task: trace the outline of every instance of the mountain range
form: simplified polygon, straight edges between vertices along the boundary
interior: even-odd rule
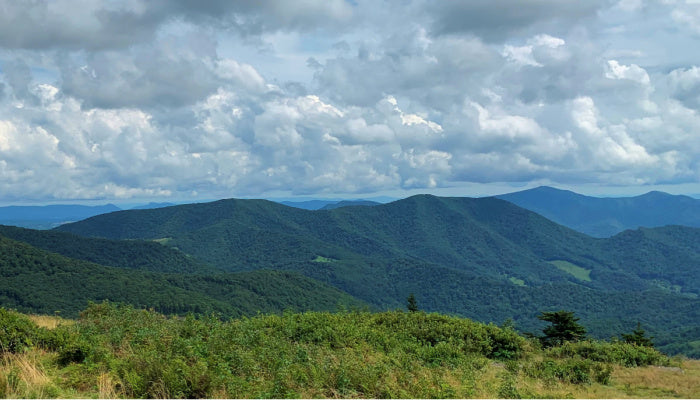
[[[424,310],[445,312],[498,323],[511,317],[522,330],[535,331],[540,325],[535,316],[542,310],[570,309],[576,311],[595,336],[608,337],[642,322],[661,343],[688,354],[698,351],[696,334],[700,326],[699,278],[700,256],[700,229],[678,226],[628,231],[607,239],[593,238],[553,222],[537,214],[497,198],[448,198],[420,195],[382,205],[309,211],[262,200],[228,200],[147,210],[129,210],[102,215],[59,227],[55,231],[105,240],[135,240],[156,241],[215,268],[232,273],[263,270],[278,270],[302,275],[342,291],[377,309],[402,307],[408,294],[413,292]]]
[[[668,225],[681,225],[700,228],[700,200],[688,196],[676,195],[655,191],[633,197],[603,198],[586,196],[569,191],[543,186],[538,188],[496,196],[535,212],[553,221],[594,237],[609,237],[625,230],[643,227],[658,227]]]
[[[422,310],[456,314],[482,321],[500,323],[511,318],[522,331],[536,332],[543,325],[536,317],[540,311],[564,309],[576,311],[593,336],[608,337],[630,330],[640,321],[664,350],[700,357],[700,228],[675,225],[627,230],[608,238],[593,238],[514,204],[514,199],[486,198],[453,198],[419,195],[385,204],[348,202],[335,202],[326,210],[306,210],[269,201],[229,199],[212,202],[110,212],[46,231],[0,226],[0,304],[29,312],[61,312],[68,315],[84,308],[88,300],[108,299],[156,308],[166,313],[217,312],[227,316],[294,310],[331,310],[340,307],[380,309],[402,308],[408,295],[413,292]],[[559,197],[583,200],[577,195],[547,187],[519,193],[536,205],[542,198],[560,206]],[[679,199],[667,194],[655,203],[657,207]]]

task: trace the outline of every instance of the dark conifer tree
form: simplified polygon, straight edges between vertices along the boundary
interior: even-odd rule
[[[407,308],[409,312],[415,312],[419,311],[419,310],[416,299],[413,293],[412,293],[408,296],[407,301]]]
[[[654,345],[652,341],[653,337],[647,337],[644,330],[641,326],[640,322],[637,323],[637,329],[633,330],[631,334],[622,334],[623,339],[628,343],[635,344],[641,346],[653,347]]]
[[[573,312],[562,310],[553,312],[542,312],[538,319],[552,323],[542,330],[545,336],[540,338],[543,345],[547,347],[560,345],[566,342],[573,342],[578,341],[584,338],[587,330],[582,325],[578,324],[579,318],[574,316]]]

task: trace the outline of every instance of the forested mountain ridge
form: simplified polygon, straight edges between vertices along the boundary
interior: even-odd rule
[[[222,271],[177,250],[152,241],[132,240],[113,240],[97,238],[88,238],[65,232],[26,229],[17,227],[0,225],[0,235],[9,238],[29,244],[40,249],[59,254],[69,258],[85,261],[107,266],[136,269],[153,272],[186,273],[194,273],[198,274],[220,272]]]
[[[495,198],[444,198],[427,195],[420,195],[383,205],[312,211],[298,209],[263,200],[229,200],[156,209],[115,212],[62,226],[56,229],[81,235],[114,239],[137,239],[160,240],[208,263],[230,271],[273,267],[311,262],[319,257],[357,265],[402,260],[445,267],[473,275],[521,281],[526,285],[568,281],[598,289],[611,290],[642,290],[660,285],[679,286],[681,291],[698,294],[698,278],[692,272],[700,266],[700,250],[694,240],[698,235],[698,229],[677,227],[673,237],[649,230],[644,241],[624,240],[629,233],[609,239],[595,239],[550,221],[535,213]],[[650,263],[672,266],[683,262],[678,268],[666,268],[649,281]]]
[[[688,196],[676,195],[655,191],[633,197],[601,198],[582,195],[571,191],[542,186],[537,188],[495,196],[542,215],[551,220],[594,237],[609,237],[628,229],[635,229],[641,227],[659,227],[667,225],[680,225],[700,228],[700,200]]]
[[[299,310],[335,310],[339,304],[348,307],[363,307],[367,305],[334,288],[292,272],[272,271],[257,271],[237,273],[196,274],[180,273],[160,273],[128,268],[110,267],[62,256],[0,235],[0,306],[14,308],[25,312],[52,314],[57,310],[63,315],[74,316],[91,301],[109,300],[128,303],[141,307],[151,307],[166,313],[207,312],[217,312],[225,316],[253,315],[259,312],[280,312],[286,309]]]

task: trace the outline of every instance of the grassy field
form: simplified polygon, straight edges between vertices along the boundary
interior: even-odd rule
[[[582,281],[590,282],[591,280],[590,276],[591,270],[580,267],[567,261],[561,260],[548,261],[553,265],[559,269],[572,275],[576,278]]]
[[[167,317],[151,311],[102,304],[92,306],[76,321],[40,316],[25,318],[48,329],[36,328],[41,334],[21,350],[3,352],[0,364],[0,397],[15,398],[410,398],[700,398],[700,360],[669,359],[650,349],[620,343],[584,342],[546,349],[508,329],[437,314],[395,312],[375,313],[289,313],[226,321],[211,317]]]

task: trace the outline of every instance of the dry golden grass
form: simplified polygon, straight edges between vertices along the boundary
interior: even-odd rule
[[[21,354],[13,354],[7,353],[3,355],[0,364],[0,385],[5,385],[0,390],[6,398],[50,398],[55,396],[56,388],[53,384],[49,373],[46,372],[43,366],[43,362],[47,357],[47,353],[42,350],[35,349]]]
[[[124,394],[120,392],[117,388],[117,383],[112,377],[109,373],[103,372],[98,376],[98,380],[97,384],[98,388],[98,395],[100,399],[112,399],[124,397]]]
[[[683,360],[679,367],[657,367],[653,366],[641,368],[629,369],[618,368],[613,374],[613,386],[620,391],[632,397],[657,398],[671,397],[682,398],[700,398],[700,360]]]
[[[680,367],[658,367],[654,366],[635,368],[616,367],[614,371],[609,385],[598,384],[582,385],[565,384],[560,382],[548,383],[525,378],[520,374],[517,385],[520,395],[527,397],[534,396],[548,398],[597,398],[601,399],[620,398],[682,398],[695,399],[700,398],[700,360],[685,360],[680,362]]]
[[[53,329],[60,325],[70,325],[75,323],[75,321],[67,319],[62,318],[57,316],[39,315],[27,315],[37,326],[42,327],[49,329]]]

